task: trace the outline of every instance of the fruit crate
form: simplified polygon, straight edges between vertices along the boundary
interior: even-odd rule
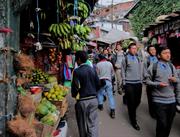
[[[52,137],[53,130],[54,132],[57,128],[61,119],[61,117],[60,115],[55,125],[53,126],[51,126],[44,124],[41,122],[34,123],[34,129],[35,127],[37,137]]]
[[[65,96],[64,99],[60,101],[51,101],[57,108],[59,111],[60,111],[63,106],[67,104],[67,98]]]

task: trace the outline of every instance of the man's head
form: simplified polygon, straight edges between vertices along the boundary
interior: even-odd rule
[[[169,62],[171,58],[171,53],[169,48],[167,47],[159,47],[158,51],[158,55],[161,60],[167,62]]]
[[[104,49],[103,52],[104,55],[108,55],[108,50],[106,49]]]
[[[88,58],[87,53],[84,51],[77,51],[75,55],[75,60],[77,63],[79,65],[86,62]]]
[[[128,47],[129,53],[133,55],[136,55],[137,53],[137,48],[136,43],[131,43]]]
[[[117,51],[121,51],[122,49],[122,43],[121,42],[117,42],[116,45],[116,49]]]
[[[100,54],[99,53],[98,57],[100,61],[106,59],[106,57],[104,55]]]
[[[156,50],[155,46],[151,45],[147,47],[147,51],[150,55],[155,56],[156,56]]]

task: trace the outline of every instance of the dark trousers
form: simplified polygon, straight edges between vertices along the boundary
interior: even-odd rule
[[[153,104],[155,108],[156,118],[157,122],[156,129],[156,137],[167,137],[169,136],[172,124],[176,111],[176,105],[175,103],[169,104],[153,103]]]
[[[146,90],[148,103],[149,113],[151,116],[151,117],[155,118],[155,114],[152,100],[152,94],[153,88],[149,86],[146,86]]]
[[[79,133],[80,137],[98,137],[98,109],[97,111],[98,106],[98,102],[96,98],[95,99],[91,99],[87,100],[79,101],[75,104],[76,118],[78,126]]]
[[[127,104],[129,117],[131,124],[136,124],[136,110],[139,105],[141,101],[142,89],[142,84],[140,83],[136,84],[126,84],[125,89],[125,97],[127,101]]]

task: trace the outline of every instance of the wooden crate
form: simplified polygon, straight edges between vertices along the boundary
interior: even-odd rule
[[[68,102],[66,102],[62,107],[60,110],[60,116],[63,117],[64,117],[64,116],[68,109]]]
[[[34,129],[35,127],[37,137],[54,137],[52,136],[53,130],[54,132],[57,128],[61,119],[60,115],[55,125],[53,126],[51,126],[44,124],[41,122],[34,123]]]
[[[60,112],[62,107],[63,108],[68,102],[67,103],[67,98],[66,97],[61,101],[51,101],[57,108]]]

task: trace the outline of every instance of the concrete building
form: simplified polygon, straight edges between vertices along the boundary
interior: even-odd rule
[[[136,1],[127,1],[129,2],[125,2],[114,5],[111,5],[107,7],[104,7],[98,8],[93,11],[93,15],[89,18],[88,17],[87,22],[95,27],[100,27],[103,32],[107,32],[112,29],[117,29],[121,31],[131,32],[130,31],[130,27],[129,20],[124,18],[124,15],[134,6],[135,2]]]

